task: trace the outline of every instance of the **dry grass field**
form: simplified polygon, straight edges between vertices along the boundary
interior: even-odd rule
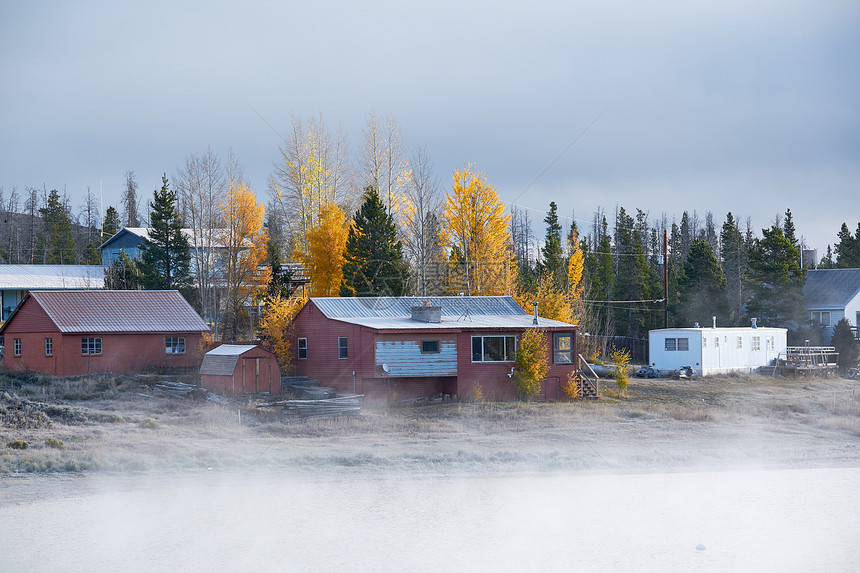
[[[367,405],[360,417],[298,420],[259,414],[246,402],[237,400],[221,406],[201,399],[158,396],[152,390],[153,377],[102,377],[89,380],[64,380],[0,373],[0,475],[96,472],[116,473],[205,471],[259,469],[341,476],[440,476],[491,475],[516,472],[633,472],[752,468],[860,466],[860,396],[854,396],[858,382],[839,378],[793,379],[752,375],[711,377],[688,380],[634,380],[623,397],[612,382],[605,382],[597,402],[530,403],[462,402],[403,406]]]

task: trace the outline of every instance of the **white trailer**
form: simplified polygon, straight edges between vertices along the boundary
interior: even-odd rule
[[[716,328],[674,328],[653,330],[649,332],[649,359],[652,366],[662,372],[672,371],[683,366],[690,366],[700,375],[718,374],[732,371],[751,372],[762,366],[773,365],[780,354],[785,355],[787,344],[787,330],[783,328],[759,327],[720,327]]]

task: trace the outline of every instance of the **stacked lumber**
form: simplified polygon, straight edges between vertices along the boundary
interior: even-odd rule
[[[170,381],[156,382],[153,387],[153,391],[157,394],[176,396],[187,396],[200,388],[199,386],[180,382]]]
[[[328,417],[353,416],[361,414],[360,400],[364,395],[351,395],[341,397],[313,400],[285,400],[258,404],[256,408],[281,408],[284,416],[293,418]]]

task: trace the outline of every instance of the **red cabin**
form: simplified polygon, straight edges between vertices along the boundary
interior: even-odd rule
[[[525,312],[512,298],[507,296],[483,297],[436,297],[311,298],[295,319],[294,325],[297,375],[313,378],[340,391],[382,398],[388,397],[409,398],[442,394],[468,396],[478,384],[486,398],[513,399],[516,395],[510,376],[519,337],[528,329],[539,328],[545,332],[551,368],[543,384],[539,398],[554,400],[562,397],[561,388],[577,364],[575,325],[538,317]]]

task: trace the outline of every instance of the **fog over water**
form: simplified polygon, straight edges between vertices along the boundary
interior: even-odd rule
[[[859,571],[860,555],[855,545],[860,536],[860,468],[832,468],[626,475],[565,475],[419,479],[313,479],[270,472],[246,475],[209,472],[169,475],[8,478],[0,482],[0,571],[235,571],[265,568],[280,571]]]

